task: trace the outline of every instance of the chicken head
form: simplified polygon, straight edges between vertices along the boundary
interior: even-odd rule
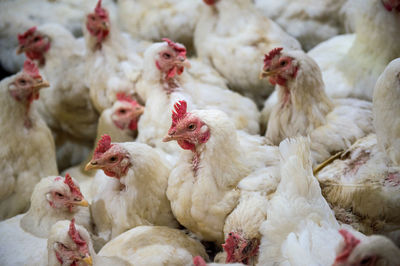
[[[269,82],[273,85],[279,84],[277,85],[285,86],[288,80],[295,78],[299,67],[295,64],[294,59],[288,56],[282,55],[281,51],[284,49],[280,47],[281,48],[275,48],[270,51],[269,54],[266,54],[264,60],[264,65],[261,73],[259,78],[264,78],[269,77]]]
[[[165,38],[163,39],[168,45],[165,49],[161,50],[155,60],[156,67],[162,72],[165,73],[165,78],[168,79],[172,78],[183,73],[185,67],[190,67],[190,64],[186,57],[186,48],[181,44],[172,42],[171,40]]]
[[[92,259],[90,255],[88,245],[86,241],[81,237],[81,235],[75,226],[75,219],[72,219],[69,228],[68,233],[68,237],[62,241],[58,241],[54,244],[53,248],[57,259],[61,265],[92,265]]]
[[[107,176],[111,177],[120,178],[126,174],[131,164],[129,158],[129,154],[127,150],[117,143],[111,144],[111,137],[105,133],[98,142],[97,146],[94,152],[92,160],[86,165],[85,170],[98,169],[102,169]]]
[[[41,76],[37,67],[33,61],[27,59],[24,63],[23,70],[16,77],[8,86],[9,94],[17,101],[26,104],[28,108],[31,102],[39,98],[39,89],[47,87],[50,85],[47,81],[43,80]]]
[[[383,4],[387,11],[391,12],[393,10],[400,12],[400,0],[382,0],[382,4]]]
[[[250,258],[254,257],[258,254],[259,244],[259,240],[255,238],[250,240],[243,237],[239,234],[234,232],[230,232],[225,242],[222,246],[227,254],[226,263],[241,263],[248,264]]]
[[[25,52],[27,57],[32,60],[38,60],[39,64],[44,64],[45,62],[44,56],[46,52],[50,49],[51,41],[49,37],[37,31],[36,27],[29,28],[25,33],[18,35],[18,39],[19,45],[17,49],[17,54]]]
[[[168,135],[162,140],[165,142],[176,140],[182,149],[190,150],[195,151],[197,145],[201,143],[206,143],[210,137],[210,131],[208,126],[201,120],[187,111],[187,105],[186,101],[180,101],[174,104],[174,109],[175,109],[172,113],[172,124],[168,132]]]
[[[97,38],[97,44],[101,44],[103,40],[105,40],[109,34],[110,30],[110,22],[109,15],[107,10],[101,6],[101,0],[99,0],[95,8],[93,13],[89,13],[87,16],[86,25],[86,27],[90,34],[96,38]]]
[[[119,128],[123,130],[128,129],[133,131],[137,129],[138,120],[144,111],[144,107],[138,103],[138,102],[127,95],[123,93],[119,93],[115,96],[117,96],[117,100],[113,107],[113,111],[111,117],[114,124]]]
[[[62,210],[66,209],[70,212],[74,212],[76,210],[76,206],[81,206],[88,207],[88,202],[84,198],[78,186],[74,182],[69,174],[67,173],[64,180],[60,177],[57,177],[49,192],[46,194],[46,198],[50,206],[54,208]]]

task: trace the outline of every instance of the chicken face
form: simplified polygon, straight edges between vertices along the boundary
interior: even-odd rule
[[[165,142],[176,140],[182,149],[195,151],[197,145],[202,143],[206,143],[210,137],[210,132],[209,128],[202,120],[195,116],[187,112],[187,103],[184,101],[180,101],[174,104],[175,110],[172,115],[172,124],[167,136],[162,140]]]
[[[44,58],[45,53],[50,49],[51,41],[49,37],[37,31],[36,27],[32,27],[24,33],[20,35],[18,35],[18,39],[19,45],[17,49],[17,54],[25,52],[27,57],[32,60],[38,60],[40,64],[44,64],[45,61]]]
[[[393,10],[400,12],[400,0],[382,0],[382,2],[385,8],[390,12]]]
[[[39,98],[39,91],[41,88],[48,87],[49,83],[43,79],[39,73],[37,66],[30,60],[26,60],[23,69],[22,73],[18,74],[14,80],[8,85],[8,89],[10,94],[16,101],[21,102],[29,106],[32,101]]]
[[[273,85],[277,84],[282,86],[286,86],[287,81],[295,78],[298,70],[297,62],[291,57],[280,54],[283,48],[275,48],[268,53],[270,54],[265,55],[264,64],[263,70],[260,75],[260,78],[264,78],[269,77],[269,82]]]
[[[161,72],[165,73],[165,78],[168,79],[175,77],[176,75],[180,75],[184,72],[184,67],[190,67],[190,63],[188,61],[186,57],[186,49],[183,45],[173,42],[168,39],[164,38],[163,41],[167,42],[168,46],[164,49],[159,52],[157,57],[155,61],[156,66]]]
[[[72,212],[76,211],[76,206],[81,206],[88,207],[88,202],[84,198],[80,191],[79,187],[75,184],[69,174],[67,173],[63,181],[61,177],[57,177],[54,184],[50,190],[46,195],[46,199],[51,207],[62,210],[66,210]]]
[[[144,107],[134,100],[124,94],[117,94],[117,101],[113,107],[113,111],[111,117],[115,126],[123,130],[128,129],[133,131],[137,129],[137,124],[140,117],[144,111]]]
[[[118,179],[125,175],[129,168],[131,164],[129,159],[130,157],[128,151],[118,144],[111,144],[111,139],[109,135],[105,134],[99,141],[94,153],[92,160],[86,165],[85,170],[98,169],[102,169],[107,176],[118,178]]]
[[[75,226],[75,221],[76,220],[72,219],[70,225],[68,233],[68,238],[62,241],[59,241],[55,243],[53,248],[58,261],[63,265],[92,265],[92,259],[89,254],[89,250],[87,242],[83,239],[78,231]]]
[[[226,240],[225,244],[222,245],[224,249],[227,254],[226,263],[242,263],[247,264],[251,258],[257,255],[259,246],[259,240],[254,238],[255,239],[248,240],[240,235],[234,232],[230,232]]]
[[[97,43],[101,43],[104,39],[105,40],[109,33],[110,29],[110,24],[108,12],[107,10],[101,7],[101,0],[99,0],[95,9],[94,12],[87,15],[86,26],[87,29],[91,35],[97,38]]]

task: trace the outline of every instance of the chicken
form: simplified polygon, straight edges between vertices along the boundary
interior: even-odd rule
[[[56,162],[55,147],[53,138],[49,129],[41,118],[31,107],[31,103],[35,100],[39,98],[39,90],[50,85],[42,78],[36,65],[31,60],[26,60],[22,71],[10,77],[3,79],[0,83],[1,118],[2,124],[0,128],[2,150],[0,154],[1,183],[0,188],[0,220],[12,217],[27,210],[29,206],[29,201],[35,184],[39,182],[41,177],[45,176],[58,174]]]
[[[351,215],[342,216],[339,212],[335,214],[342,222],[351,224],[361,231],[368,234],[375,233],[387,233],[396,229],[400,224],[400,166],[393,161],[393,151],[398,152],[395,148],[395,143],[399,141],[399,136],[396,136],[396,123],[400,114],[398,100],[400,96],[399,83],[400,59],[396,59],[390,63],[379,78],[375,88],[373,101],[374,121],[376,133],[360,139],[355,143],[340,157],[318,172],[317,177],[321,184],[322,190],[328,202],[335,207],[348,211]],[[385,144],[381,143],[382,139]]]
[[[202,239],[222,243],[224,239],[223,229],[226,217],[238,204],[240,192],[237,186],[240,181],[251,173],[256,170],[276,163],[277,157],[275,148],[264,145],[264,138],[247,134],[236,130],[230,118],[220,110],[194,110],[188,113],[186,101],[181,101],[175,104],[175,109],[172,115],[172,125],[163,141],[169,141],[176,140],[182,149],[178,162],[171,172],[168,182],[167,196],[171,203],[172,211],[179,222]]]
[[[82,226],[75,225],[74,221],[61,221],[52,226],[52,234],[48,241],[49,261],[49,265],[61,265],[60,260],[65,264],[62,265],[71,265],[67,263],[75,262],[79,265],[96,265],[100,266],[113,265],[133,265],[137,266],[158,265],[191,265],[192,260],[192,256],[201,256],[208,259],[208,257],[203,246],[196,240],[188,236],[183,232],[175,229],[159,226],[139,226],[124,233],[109,242],[102,248],[98,254],[94,252],[89,234]]]
[[[262,77],[269,77],[270,82],[276,84],[278,99],[272,110],[267,129],[266,136],[273,144],[277,145],[285,138],[299,135],[310,136],[314,163],[319,163],[330,157],[333,153],[346,149],[359,138],[373,132],[371,103],[355,99],[347,99],[331,100],[324,91],[324,85],[319,67],[313,59],[302,51],[282,51],[282,48],[276,48],[269,52],[265,57],[263,70],[261,74]]]
[[[253,134],[258,133],[259,129],[258,119],[259,113],[256,106],[251,100],[237,94],[226,89],[221,88],[215,84],[216,80],[211,78],[213,74],[202,76],[198,79],[193,72],[189,74],[184,72],[184,68],[189,66],[186,56],[186,48],[165,38],[165,42],[159,43],[155,43],[146,50],[144,58],[144,67],[141,80],[137,84],[137,89],[138,93],[146,102],[146,108],[138,126],[139,130],[138,141],[160,148],[170,154],[174,155],[178,153],[177,146],[163,143],[160,141],[168,129],[171,122],[170,113],[175,102],[179,100],[184,100],[199,108],[208,109],[218,109],[226,112],[233,120],[237,128],[247,131]],[[222,102],[221,99],[227,99]]]
[[[120,0],[118,3],[118,16],[120,24],[123,30],[130,33],[133,37],[151,41],[158,41],[162,38],[166,37],[182,43],[192,51],[194,30],[199,16],[198,9],[201,5],[200,0],[187,0],[183,1],[175,0],[154,0],[150,1],[140,0]]]
[[[92,159],[86,166],[86,170],[93,169],[102,169],[105,173],[97,172],[93,186],[97,186],[97,193],[94,197],[91,208],[93,219],[96,225],[99,236],[106,240],[113,238],[127,230],[140,225],[164,225],[172,227],[176,227],[177,223],[171,212],[170,204],[166,196],[165,192],[167,188],[167,181],[170,170],[157,151],[145,144],[133,142],[117,143],[111,143],[111,138],[107,135],[103,135],[97,146]],[[109,176],[104,179],[104,175]]]
[[[70,219],[75,216],[78,223],[90,230],[90,214],[88,208],[79,207],[89,205],[80,192],[78,184],[68,174],[64,178],[57,176],[52,176],[44,178],[36,185],[32,194],[31,202],[31,206],[28,212],[4,221],[0,223],[0,245],[1,243],[0,255],[2,259],[2,265],[46,265],[47,257],[46,246],[47,238],[50,232],[50,228],[55,222],[66,219]]]
[[[336,98],[353,97],[363,99],[372,100],[373,90],[377,79],[389,62],[394,59],[400,56],[400,46],[396,44],[400,42],[400,13],[398,8],[400,1],[396,0],[356,0],[348,3],[355,11],[351,13],[355,16],[355,34],[337,36],[327,41],[320,44],[310,51],[309,55],[317,62],[321,69],[328,96]]]
[[[0,63],[3,68],[10,73],[14,73],[18,71],[22,68],[25,56],[21,55],[16,55],[15,51],[18,45],[18,41],[15,37],[19,33],[27,30],[34,25],[39,25],[49,23],[53,23],[60,24],[77,37],[82,36],[82,32],[81,25],[85,15],[98,0],[88,0],[83,2],[76,0],[59,0],[55,1],[41,0],[5,0],[0,2]],[[116,7],[112,0],[105,0],[105,4],[112,14],[116,14]],[[46,9],[46,13],[41,11]]]
[[[255,5],[263,14],[276,22],[286,31],[291,35],[299,40],[306,52],[318,44],[339,34],[343,34],[345,30],[340,11],[343,4],[347,3],[347,0],[322,0],[297,1],[293,0],[280,1],[266,0],[255,0]]]
[[[262,57],[264,52],[279,45],[289,49],[300,49],[301,47],[298,41],[286,33],[275,23],[271,20],[262,16],[253,5],[251,0],[207,0],[203,1],[209,6],[204,8],[196,27],[194,39],[195,47],[199,58],[208,62],[228,81],[229,87],[255,100],[258,104],[262,104],[262,100],[266,98],[273,89],[266,81],[257,79],[260,68],[257,63]]]
[[[262,236],[260,248],[259,265],[333,265],[364,265],[359,263],[365,260],[368,264],[372,261],[379,262],[375,265],[397,265],[399,250],[391,241],[382,236],[366,236],[347,226],[339,226],[328,204],[322,195],[318,182],[312,173],[312,163],[310,154],[309,141],[302,136],[295,139],[288,139],[282,142],[279,147],[281,154],[281,180],[274,195],[267,205],[268,218],[262,225],[260,229]]]
[[[48,264],[50,266],[75,265],[80,266],[96,265],[97,266],[106,266],[110,265],[119,266],[125,266],[129,264],[116,257],[103,257],[96,254],[88,231],[83,227],[75,223],[75,218],[70,221],[68,220],[59,221],[52,226],[49,237],[47,242]]]
[[[83,62],[85,47],[81,39],[76,39],[68,30],[57,24],[44,24],[37,28],[33,27],[24,33],[18,36],[19,43],[18,52],[25,52],[28,58],[35,60],[40,64],[40,69],[46,78],[51,82],[51,86],[41,92],[41,97],[34,106],[44,118],[49,127],[55,132],[57,149],[58,165],[60,169],[64,169],[69,166],[78,163],[84,159],[87,152],[77,152],[75,157],[67,152],[73,149],[86,151],[90,149],[89,145],[95,138],[98,116],[98,114],[91,101],[88,88],[85,83],[85,66]]]
[[[231,263],[227,264],[221,263],[206,263],[206,262],[201,256],[197,256],[193,258],[193,265],[196,266],[216,266],[220,265],[220,266],[224,265],[237,266],[244,266],[244,264],[238,263]]]
[[[122,142],[133,141],[137,134],[137,123],[144,109],[138,102],[131,97],[123,93],[117,93],[117,99],[112,107],[104,110],[99,118],[97,132],[96,143],[100,140],[102,135],[107,134],[116,142]],[[92,182],[97,170],[91,171],[84,171],[85,165],[89,162],[93,154],[93,150],[89,157],[81,163],[65,170],[64,173],[69,173],[79,181],[83,195],[84,195],[90,203],[96,191],[92,189]]]
[[[400,113],[400,85],[399,81],[400,77],[399,75],[400,69],[400,57],[390,62],[379,78],[374,90],[373,101],[374,126],[376,129],[376,136],[381,150],[384,151],[391,160],[394,165],[400,166],[400,121],[399,117]]]
[[[135,92],[135,84],[140,74],[142,67],[142,59],[138,52],[143,52],[147,44],[134,40],[129,35],[122,33],[110,20],[108,10],[101,6],[101,0],[99,1],[93,12],[88,14],[86,20],[84,30],[84,34],[86,45],[86,79],[90,89],[90,93],[94,106],[100,113],[106,108],[111,107],[116,98],[116,92],[123,92],[130,94]]]

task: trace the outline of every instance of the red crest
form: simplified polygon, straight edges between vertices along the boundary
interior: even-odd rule
[[[18,40],[21,45],[25,43],[26,39],[31,36],[35,33],[37,28],[36,27],[35,25],[34,27],[32,27],[22,34],[18,34],[17,36]]]
[[[183,100],[181,101],[179,101],[174,104],[174,110],[172,113],[172,127],[176,126],[177,123],[183,118],[184,118],[187,113],[187,102]]]
[[[273,59],[275,56],[280,54],[283,49],[282,47],[277,47],[279,48],[275,48],[271,50],[268,54],[265,54],[264,60],[264,64],[265,64],[269,61]]]
[[[102,7],[102,0],[99,0],[94,11],[94,12],[102,18],[108,18],[108,11]]]
[[[86,241],[82,239],[79,233],[76,229],[75,224],[75,219],[73,218],[70,223],[68,234],[70,237],[74,242],[75,243],[80,246],[81,245],[85,245],[86,243]]]
[[[96,159],[98,158],[110,148],[111,148],[111,138],[109,135],[105,134],[104,134],[98,142],[97,146],[94,152],[94,156],[92,156]]]
[[[176,43],[167,38],[163,38],[162,40],[168,43],[168,46],[174,49],[178,54],[180,56],[186,57],[186,49],[182,44]]]
[[[39,74],[39,70],[35,63],[29,59],[26,59],[24,63],[23,70],[23,71],[29,75],[34,78],[41,78],[41,75]]]
[[[123,101],[131,103],[134,106],[140,105],[139,104],[136,100],[132,98],[128,95],[123,92],[120,92],[116,94],[116,97],[118,101]]]
[[[66,173],[64,183],[68,185],[70,189],[71,193],[75,195],[83,198],[83,195],[82,195],[80,190],[74,183],[71,177],[68,173]]]
[[[345,242],[345,246],[344,247],[340,254],[336,257],[335,262],[336,263],[338,263],[346,261],[348,257],[349,257],[353,250],[360,242],[355,236],[346,230],[342,229],[338,231],[343,237]]]

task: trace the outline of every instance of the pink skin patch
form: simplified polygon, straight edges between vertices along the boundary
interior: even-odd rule
[[[101,48],[101,43],[106,39],[109,34],[110,29],[109,28],[110,21],[109,18],[108,11],[101,6],[101,0],[99,0],[93,13],[88,14],[87,17],[86,27],[89,32],[92,36],[96,37],[97,41],[96,47],[94,48]]]
[[[133,131],[137,130],[138,122],[140,116],[143,111],[143,106],[129,96],[124,93],[117,93],[116,97],[118,101],[123,102],[129,103],[129,105],[125,108],[121,108],[116,111],[113,115],[116,117],[113,121],[116,126],[121,129],[124,130],[127,124],[128,119],[129,121],[128,128]]]
[[[19,49],[24,50],[27,57],[32,60],[37,60],[41,66],[45,63],[44,55],[50,48],[50,41],[46,38],[36,31],[36,27],[29,28],[25,33],[18,35]]]
[[[234,232],[230,232],[225,242],[222,246],[227,254],[226,263],[241,263],[248,264],[250,259],[258,255],[259,241],[258,239],[247,240],[238,234]]]
[[[395,187],[400,185],[400,173],[390,173],[390,175],[389,173],[385,179],[385,185],[391,186]]]
[[[194,266],[205,266],[207,265],[204,259],[200,256],[196,256],[193,258],[193,262]]]
[[[348,258],[354,249],[360,242],[361,241],[356,238],[349,232],[346,230],[342,229],[338,231],[343,236],[345,244],[344,248],[342,250],[336,258],[334,264],[337,264],[346,262]]]
[[[204,3],[208,5],[213,5],[219,0],[203,0]]]
[[[398,0],[383,0],[381,1],[386,10],[390,12],[394,10],[398,11],[399,13],[400,11],[400,1]]]

